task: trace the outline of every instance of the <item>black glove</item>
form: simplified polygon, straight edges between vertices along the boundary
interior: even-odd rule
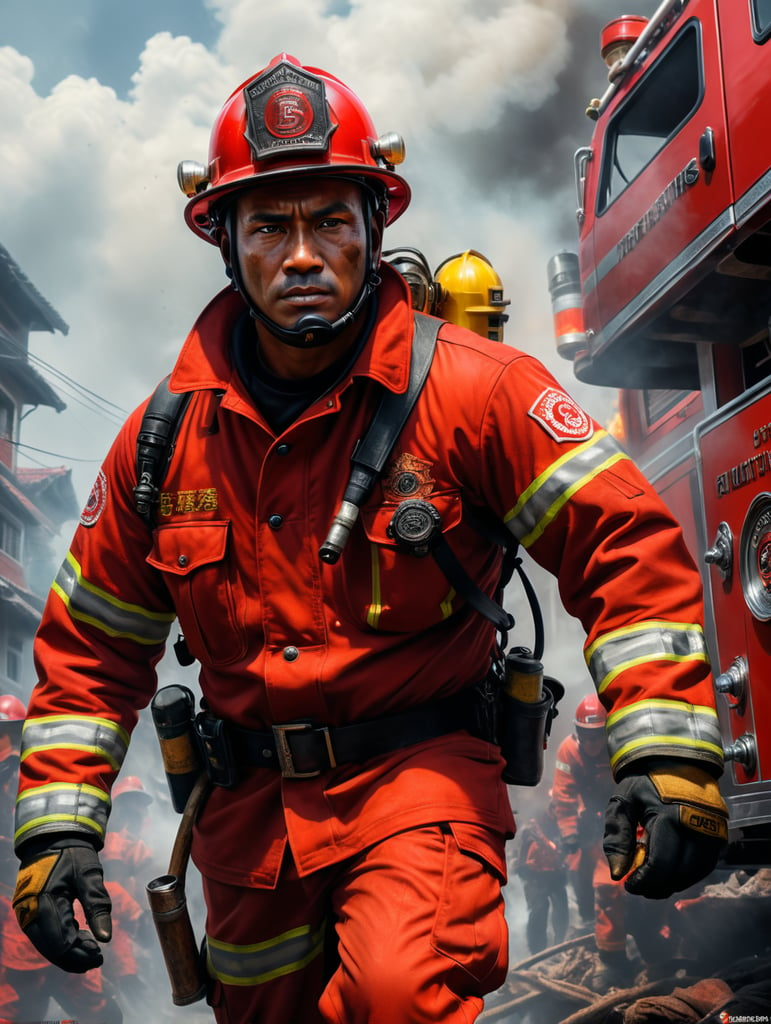
[[[40,953],[53,964],[70,973],[83,973],[102,964],[103,958],[98,942],[109,942],[112,932],[111,901],[104,887],[102,869],[95,847],[87,841],[73,838],[52,839],[46,842],[31,843],[20,850],[21,861],[13,905],[19,925]],[[80,928],[75,918],[73,903],[78,899],[94,936]]]
[[[564,856],[568,857],[578,852],[580,848],[579,843],[578,836],[575,832],[561,837],[560,844],[561,850]]]
[[[691,762],[670,760],[659,762],[645,774],[628,775],[618,783],[606,810],[603,847],[614,881],[630,872],[624,886],[628,892],[654,899],[664,899],[698,882],[713,870],[727,838],[728,809],[720,793],[717,781],[705,771]],[[643,845],[638,845],[637,825],[642,826],[646,834]]]

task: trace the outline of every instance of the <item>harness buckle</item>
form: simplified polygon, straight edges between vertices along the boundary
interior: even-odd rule
[[[297,722],[272,726],[278,760],[282,777],[290,779],[301,779],[318,777],[326,767],[332,768],[337,767],[337,763],[334,752],[328,727],[316,727],[307,722]],[[328,765],[307,771],[299,771],[295,764],[294,755],[291,745],[290,734],[317,734],[322,733],[324,739],[328,761]]]

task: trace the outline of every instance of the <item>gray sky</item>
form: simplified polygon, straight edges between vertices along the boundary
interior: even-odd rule
[[[407,159],[401,169],[413,187],[413,205],[386,235],[386,246],[416,245],[434,267],[451,254],[473,247],[492,259],[511,302],[505,342],[535,353],[599,419],[609,408],[610,394],[580,385],[554,349],[545,263],[556,250],[576,245],[572,152],[590,140],[591,124],[583,112],[588,99],[603,92],[607,83],[599,52],[599,30],[625,10],[614,0],[390,0],[283,1],[270,7],[250,0],[120,0],[3,0],[0,60],[1,243],[70,326],[69,336],[35,333],[31,339],[31,353],[119,408],[99,412],[64,392],[66,412],[36,410],[24,421],[22,441],[54,454],[22,454],[21,464],[71,465],[78,498],[83,501],[124,411],[134,408],[169,369],[196,314],[225,282],[218,252],[193,236],[182,222],[184,199],[176,186],[176,164],[184,158],[206,161],[210,125],[230,91],[284,50],[343,79],[365,100],[379,132],[399,130],[407,141]],[[634,12],[651,15],[658,3],[640,0]]]

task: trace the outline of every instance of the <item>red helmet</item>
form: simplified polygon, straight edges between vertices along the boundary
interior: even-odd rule
[[[607,714],[597,695],[593,694],[584,698],[577,706],[574,723],[576,727],[582,730],[587,730],[604,728],[607,718]]]
[[[116,783],[112,790],[112,799],[113,801],[118,797],[123,795],[132,794],[134,799],[141,798],[141,802],[148,803],[152,801],[152,797],[146,791],[140,779],[136,776],[129,775],[122,778]]]
[[[407,207],[411,194],[408,185],[392,168],[404,159],[404,141],[395,132],[378,138],[368,112],[355,94],[332,74],[315,68],[302,66],[296,58],[282,52],[268,66],[236,89],[226,101],[211,132],[208,167],[186,160],[177,167],[180,189],[191,198],[185,209],[185,221],[195,233],[216,245],[210,207],[224,195],[287,175],[310,174],[342,175],[361,179],[380,186],[388,196],[386,223],[392,223]]]
[[[14,722],[23,721],[26,716],[26,710],[21,700],[14,695],[10,694],[0,695],[0,722]]]

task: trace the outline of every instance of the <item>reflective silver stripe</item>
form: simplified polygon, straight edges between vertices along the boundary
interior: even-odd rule
[[[531,546],[540,536],[574,494],[603,471],[619,461],[629,459],[614,440],[603,430],[598,429],[590,440],[571,448],[537,477],[524,492],[515,506],[504,518],[509,529],[525,548]]]
[[[164,643],[175,617],[174,613],[162,613],[150,611],[140,606],[122,601],[85,580],[79,564],[70,551],[66,557],[52,585],[52,589],[63,601],[73,619],[90,624],[111,636],[127,638],[141,644],[156,645]]]
[[[99,759],[108,763],[112,770],[118,771],[125,759],[130,739],[128,732],[118,724],[100,717],[68,714],[46,716],[28,719],[25,723],[22,731],[21,760],[25,760],[30,754],[51,749],[67,749],[89,752]]]
[[[598,692],[602,693],[620,673],[630,668],[653,661],[696,661],[709,662],[705,641],[701,627],[690,623],[674,623],[661,620],[648,620],[602,635],[585,652],[586,661]]]
[[[571,766],[567,763],[556,759],[555,765],[556,769],[560,770],[566,774],[572,775],[572,771]]]
[[[638,758],[659,755],[687,756],[721,766],[723,762],[723,749],[717,714],[713,708],[676,701],[651,699],[637,702],[610,715],[606,724],[611,768],[615,771],[627,763]]]
[[[53,783],[28,790],[18,796],[16,807],[15,844],[35,834],[54,831],[60,825],[75,826],[78,831],[97,834],[100,839],[104,839],[111,800],[107,793],[95,787],[84,784]]]
[[[210,975],[226,985],[254,986],[300,970],[322,952],[324,927],[313,933],[309,926],[302,926],[265,941],[249,945],[235,945],[222,942],[207,936],[207,968]]]

